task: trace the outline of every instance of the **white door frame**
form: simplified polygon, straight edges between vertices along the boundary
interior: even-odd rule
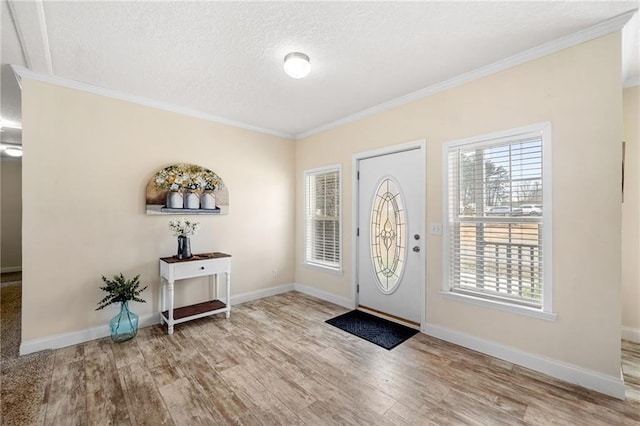
[[[352,239],[351,243],[352,251],[352,258],[351,262],[352,268],[352,293],[355,309],[359,304],[359,295],[356,287],[358,280],[358,252],[359,248],[357,232],[358,228],[359,206],[359,183],[357,175],[359,171],[359,161],[364,159],[396,153],[409,150],[418,149],[420,154],[424,161],[424,165],[419,172],[419,177],[424,181],[424,193],[422,197],[424,201],[422,221],[419,226],[419,230],[422,240],[422,249],[420,253],[420,260],[421,266],[420,271],[421,315],[420,330],[424,331],[426,320],[425,306],[426,302],[426,251],[427,247],[426,236],[426,139],[422,139],[371,151],[353,154],[352,159]]]

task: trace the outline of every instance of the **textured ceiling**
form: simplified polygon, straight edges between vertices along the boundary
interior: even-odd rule
[[[296,135],[508,57],[522,51],[576,32],[637,7],[638,1],[591,2],[258,2],[44,2],[36,13],[19,2],[12,2],[12,16],[3,0],[2,11],[2,52],[3,90],[7,63],[23,65],[38,73],[48,73],[120,92],[167,103],[288,135]],[[311,57],[312,73],[303,80],[290,79],[282,70],[283,57],[290,51],[303,51]],[[3,117],[10,120],[15,108],[3,91]],[[27,59],[20,49],[11,17],[21,31]],[[631,77],[640,73],[637,65]]]

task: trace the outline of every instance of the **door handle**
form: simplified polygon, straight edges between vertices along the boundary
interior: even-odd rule
[[[418,246],[414,246],[412,250],[415,252],[420,252],[420,247]]]

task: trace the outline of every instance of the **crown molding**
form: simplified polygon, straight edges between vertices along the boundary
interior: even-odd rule
[[[49,41],[44,8],[43,1],[40,0],[35,2],[36,10],[40,33],[40,40],[42,44],[42,53],[44,57],[43,60],[44,60],[46,69],[49,74],[53,74],[53,69],[52,62],[50,45]]]
[[[375,114],[392,109],[466,83],[525,63],[557,52],[597,38],[622,29],[638,10],[631,10],[587,28],[556,40],[529,49],[493,63],[414,92],[405,95],[334,121],[295,135],[295,140],[300,140]]]
[[[43,1],[41,0],[25,2],[21,1],[9,0],[7,3],[16,31],[25,62],[28,68],[44,73],[53,74],[52,61],[44,8]]]
[[[12,70],[14,71],[21,87],[23,78],[36,80],[93,94],[129,102],[184,115],[259,133],[270,135],[293,140],[294,135],[260,127],[232,120],[173,104],[150,99],[136,95],[128,94],[54,75],[47,75],[39,74],[17,65],[11,65]]]
[[[269,129],[209,114],[189,108],[116,91],[58,76],[41,74],[16,65],[11,65],[20,86],[22,78],[28,78],[82,91],[164,110],[260,133],[295,140],[300,140],[338,127],[375,114],[386,111],[472,81],[566,49],[622,29],[638,11],[632,10],[580,31],[521,52],[504,59],[400,97],[297,134],[293,134]],[[28,12],[31,20],[37,19],[41,44],[27,42],[20,29],[20,22],[26,22],[24,18],[18,17],[28,14],[20,9],[25,2],[8,1],[14,18],[27,64],[33,69],[31,50],[39,49],[45,58],[44,67],[52,74],[51,60],[42,1],[30,2],[36,9]],[[640,85],[640,77],[624,81],[624,88]],[[37,46],[28,49],[27,46]]]

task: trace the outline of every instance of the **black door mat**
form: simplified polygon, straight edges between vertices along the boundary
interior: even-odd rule
[[[402,343],[419,332],[418,330],[393,322],[359,310],[354,310],[325,321],[327,323],[354,335],[384,348],[390,350]]]

